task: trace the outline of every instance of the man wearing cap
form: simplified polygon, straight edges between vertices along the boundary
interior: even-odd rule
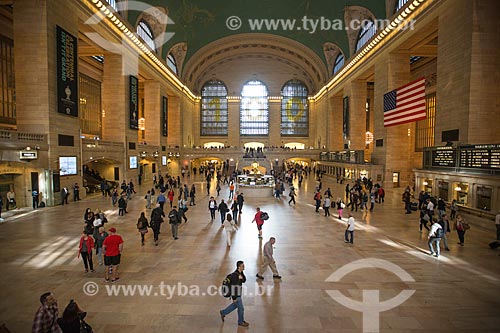
[[[108,230],[109,232],[109,236],[105,238],[103,243],[104,261],[106,267],[105,274],[105,282],[110,282],[108,281],[114,282],[119,279],[118,272],[118,265],[120,264],[121,254],[123,250],[123,240],[121,236],[116,234],[116,229],[113,227]],[[109,272],[112,269],[112,276],[110,281]]]

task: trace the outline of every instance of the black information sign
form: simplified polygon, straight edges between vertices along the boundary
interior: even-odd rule
[[[56,45],[57,63],[57,111],[60,113],[73,116],[78,118],[78,100],[79,102],[77,74],[78,73],[77,66],[78,55],[77,54],[77,39],[60,27],[56,25],[56,31],[57,41]]]
[[[475,145],[471,146],[464,146],[460,147],[460,167],[470,168],[495,169],[500,169],[500,145]]]
[[[162,117],[161,121],[163,130],[162,131],[162,135],[166,137],[167,135],[168,137],[168,97],[164,96],[163,95],[162,102]]]
[[[134,76],[130,75],[129,89],[130,93],[129,102],[129,109],[130,125],[130,129],[134,129],[137,130],[139,129],[138,118],[138,91],[139,93],[138,79]]]
[[[349,96],[345,96],[343,100],[343,136],[344,140],[348,140],[349,138],[350,131],[349,124]]]
[[[441,149],[433,150],[432,153],[432,166],[441,167],[455,167],[456,165],[456,149],[452,148],[448,148],[450,149]]]

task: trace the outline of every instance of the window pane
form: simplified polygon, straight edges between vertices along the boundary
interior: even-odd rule
[[[372,38],[376,32],[376,26],[375,26],[373,21],[364,21],[362,26],[359,32],[358,38],[355,51],[357,52],[359,50],[366,44],[366,42]]]
[[[83,134],[89,134],[97,136],[101,136],[102,123],[101,90],[101,83],[81,73],[79,75],[79,99],[80,103],[79,107],[80,113],[80,124]]]
[[[201,93],[202,97],[201,102],[201,136],[228,136],[228,113],[227,90],[223,82],[218,80],[211,80],[204,85]]]
[[[343,66],[345,61],[344,57],[342,53],[340,53],[337,57],[335,61],[334,67],[333,70],[333,74],[337,73]]]
[[[303,82],[296,80],[291,80],[286,83],[282,89],[281,94],[282,98],[281,107],[281,136],[308,136],[308,90]]]
[[[167,57],[167,64],[170,69],[176,74],[178,74],[178,71],[175,59],[171,53],[169,53]]]
[[[434,146],[435,123],[436,101],[436,93],[433,93],[426,96],[426,108],[427,118],[423,120],[417,122],[416,126],[416,130],[415,151],[422,151],[426,147],[430,147]]]
[[[240,135],[244,135],[267,136],[269,129],[269,121],[268,102],[267,95],[268,97],[267,87],[260,81],[253,80],[249,82],[242,88],[240,110]]]
[[[154,51],[156,50],[154,42],[153,34],[147,24],[143,21],[141,21],[137,27],[137,33],[148,46]]]
[[[12,125],[16,125],[15,93],[14,57],[13,40],[0,36],[0,123]]]

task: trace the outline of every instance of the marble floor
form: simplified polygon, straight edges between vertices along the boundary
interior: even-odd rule
[[[12,332],[29,332],[34,314],[39,305],[38,297],[45,291],[52,291],[58,300],[61,313],[70,299],[75,299],[88,314],[87,319],[96,332],[112,333],[117,332],[357,332],[370,331],[393,332],[500,332],[500,252],[491,250],[486,245],[494,239],[494,226],[487,228],[473,225],[467,233],[465,247],[458,246],[455,232],[448,235],[451,252],[443,252],[439,259],[428,256],[427,234],[419,232],[417,214],[405,215],[401,205],[399,192],[388,192],[385,204],[377,204],[373,213],[356,212],[355,244],[345,244],[343,240],[346,219],[339,221],[335,209],[330,217],[315,213],[313,205],[314,181],[311,176],[298,192],[297,205],[289,206],[285,200],[277,200],[271,197],[246,198],[239,229],[233,237],[233,246],[229,249],[218,219],[210,222],[205,185],[201,180],[195,181],[198,191],[197,205],[190,208],[187,214],[189,221],[180,227],[179,240],[173,240],[167,224],[163,225],[158,248],[153,245],[152,234],[148,232],[146,246],[141,246],[136,221],[145,205],[144,195],[147,186],[139,187],[138,194],[129,203],[129,214],[120,218],[108,199],[96,196],[65,206],[51,207],[8,218],[0,226],[0,260],[1,264],[0,319]],[[86,207],[105,210],[110,222],[106,228],[115,227],[125,240],[120,280],[112,285],[104,282],[104,266],[97,266],[96,273],[85,273],[81,259],[77,259],[78,242],[83,225],[83,213]],[[220,295],[209,295],[234,268],[236,260],[244,260],[246,268],[245,320],[250,323],[249,328],[238,327],[236,312],[231,313],[222,324],[218,311],[229,303]],[[269,213],[270,219],[264,224],[264,243],[271,236],[276,236],[275,257],[283,281],[273,280],[271,271],[265,272],[265,281],[256,281],[255,277],[261,258],[263,242],[259,241],[255,224],[251,224],[257,206]],[[336,184],[334,179],[324,177],[323,188],[331,187],[335,198],[343,194],[343,185]],[[342,293],[351,307],[357,300],[356,311],[344,306],[335,291]],[[408,290],[411,297],[403,302],[400,292]],[[139,295],[139,287],[144,285],[149,295]],[[228,190],[225,185],[220,197],[227,199]],[[97,295],[86,295],[97,288]],[[136,295],[123,295],[134,290]],[[121,287],[111,290],[110,286]]]

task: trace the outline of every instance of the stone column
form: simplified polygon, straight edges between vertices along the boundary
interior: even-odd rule
[[[168,137],[167,141],[169,146],[173,147],[177,146],[181,147],[181,136],[182,132],[181,128],[183,125],[181,111],[181,102],[179,97],[175,96],[168,96]]]
[[[366,101],[367,95],[366,82],[361,80],[356,80],[348,83],[344,88],[344,92],[346,96],[349,96],[349,137],[347,138],[350,142],[350,150],[364,150],[365,146],[366,120]]]
[[[372,162],[376,164],[385,165],[384,184],[385,187],[393,187],[392,176],[394,172],[399,172],[400,176],[400,187],[410,185],[411,175],[410,161],[411,139],[408,135],[408,124],[399,125],[385,128],[383,124],[383,98],[384,94],[405,84],[410,82],[410,64],[409,60],[410,54],[406,52],[386,54],[375,65],[375,79],[373,117],[374,117],[374,140],[383,139],[383,147],[374,147],[372,155]]]
[[[240,146],[240,128],[239,124],[240,116],[240,101],[232,101],[228,100],[228,145],[233,146]]]
[[[329,143],[327,148],[332,151],[339,151],[343,149],[343,140],[342,136],[343,122],[343,98],[341,95],[337,95],[330,98],[331,108],[331,114],[329,124]]]
[[[163,128],[162,117],[162,101],[160,87],[160,82],[149,80],[144,82],[144,103],[145,133],[145,140],[148,145],[159,146]]]
[[[269,123],[268,146],[281,146],[281,141],[289,142],[290,138],[286,137],[281,137],[281,101],[269,101]]]

